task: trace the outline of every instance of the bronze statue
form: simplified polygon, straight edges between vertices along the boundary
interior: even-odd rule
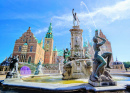
[[[89,81],[90,84],[97,87],[102,86],[115,86],[117,83],[113,80],[111,75],[110,74],[110,70],[107,68],[111,68],[109,65],[111,59],[112,53],[108,52],[106,52],[101,55],[99,55],[100,49],[100,48],[106,41],[105,39],[98,36],[98,30],[96,30],[95,33],[95,37],[93,37],[93,43],[94,41],[93,47],[95,52],[94,56],[93,69],[93,70],[90,76]],[[98,43],[98,39],[100,39],[103,41]],[[106,63],[105,58],[107,58],[107,62]],[[106,64],[106,68],[105,66]]]
[[[11,72],[17,72],[18,70],[18,60],[19,62],[18,57],[17,55],[15,56],[11,59],[12,63],[10,63],[10,67],[9,67]]]
[[[17,55],[12,58],[10,58],[12,63],[10,63],[10,68],[9,66],[10,72],[7,73],[6,78],[8,78],[19,77],[18,66],[18,60],[19,62],[18,57]]]
[[[106,52],[101,55],[99,55],[100,50],[100,46],[101,46],[107,41],[105,39],[98,36],[97,33],[98,35],[98,30],[96,30],[96,34],[94,38],[93,36],[93,43],[94,41],[93,47],[95,52],[94,56],[94,60],[98,62],[99,63],[101,64],[99,65],[98,66],[94,74],[95,78],[98,78],[99,77],[98,74],[101,69],[107,64],[106,68],[110,68],[109,64],[110,62],[112,53],[108,52]],[[98,38],[102,40],[102,42],[98,43]],[[107,63],[104,58],[107,58],[108,56]]]
[[[75,27],[75,21],[77,21],[77,26],[78,26],[80,21],[79,20],[76,13],[74,13],[74,9],[72,9],[73,19],[73,24]]]
[[[66,64],[69,60],[69,58],[71,54],[69,50],[68,49],[67,47],[65,51],[64,49],[64,55],[63,53],[64,60],[64,64]]]

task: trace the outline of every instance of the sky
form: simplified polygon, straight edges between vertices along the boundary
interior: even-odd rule
[[[48,30],[48,28],[51,21],[52,23],[54,39],[54,46],[56,46],[58,50],[64,49],[68,47],[70,49],[71,35],[69,30],[71,29],[73,25],[73,21],[72,10],[74,8],[80,21],[80,28],[83,29],[83,42],[87,40],[91,41],[92,37],[94,36],[95,30],[96,29],[100,30],[101,29],[104,34],[105,34],[107,38],[111,43],[114,60],[116,60],[117,56],[118,60],[123,62],[126,61],[130,61],[130,29],[130,0],[0,0],[0,63],[4,60],[7,55],[8,58],[12,52],[13,54],[13,50],[16,39],[20,39],[18,38],[21,37],[23,33],[27,31],[28,27],[31,27],[31,31],[32,31],[38,40],[42,39],[42,37],[45,38],[45,35]]]

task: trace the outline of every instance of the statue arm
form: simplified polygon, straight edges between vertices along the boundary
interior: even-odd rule
[[[74,14],[74,8],[72,11],[72,14]]]
[[[103,41],[99,43],[96,45],[99,46],[103,45],[106,41],[107,40],[103,38],[98,36],[97,38],[101,39]]]

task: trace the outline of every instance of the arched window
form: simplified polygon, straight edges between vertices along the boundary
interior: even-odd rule
[[[21,52],[21,50],[22,46],[19,46],[19,50],[17,51]]]
[[[28,59],[28,62],[30,65],[31,61],[31,55]]]
[[[33,46],[30,47],[30,52],[32,52]]]

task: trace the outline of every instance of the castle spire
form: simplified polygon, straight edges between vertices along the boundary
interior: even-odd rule
[[[50,23],[50,25],[48,29],[48,31],[45,38],[53,38],[52,29],[52,23]]]
[[[117,58],[116,56],[116,61],[118,61]]]

